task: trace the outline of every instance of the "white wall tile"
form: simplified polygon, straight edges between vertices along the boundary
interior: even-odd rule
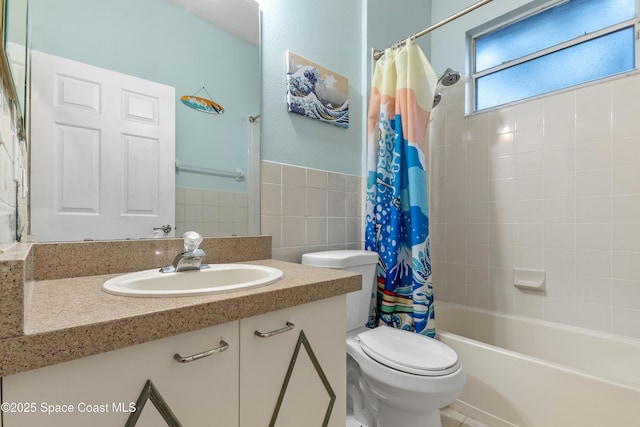
[[[631,195],[613,196],[611,199],[611,208],[612,222],[617,223],[638,222],[640,219],[640,194]]]
[[[611,186],[612,188],[611,179],[611,169],[595,169],[597,170],[576,171],[576,196],[602,196],[611,194]]]
[[[613,279],[640,281],[640,252],[624,252],[614,251],[612,254],[612,275]]]
[[[301,254],[308,251],[354,248],[362,249],[364,224],[362,208],[364,198],[362,177],[274,163],[269,166],[272,171],[281,170],[283,179],[280,183],[262,182],[262,201],[261,212],[262,232],[274,235],[273,246],[276,259],[299,261]]]
[[[575,117],[575,92],[570,91],[564,93],[553,95],[543,99],[543,114],[545,131],[550,126],[557,125],[564,128],[572,127]]]
[[[514,159],[515,176],[518,177],[534,175],[541,175],[543,172],[543,155],[542,150],[538,150],[529,152],[520,153],[516,152]]]
[[[327,218],[307,218],[306,229],[307,236],[306,246],[325,245],[327,242]]]
[[[488,262],[489,246],[486,244],[466,244],[466,249],[467,271],[470,267],[474,267],[476,269],[484,269],[488,272]],[[476,285],[478,284],[475,280],[472,284],[471,282],[468,284]]]
[[[515,245],[529,247],[538,247],[542,248],[544,245],[544,224],[536,223],[530,223],[526,224],[514,224],[515,238]]]
[[[612,313],[612,309],[610,305],[593,303],[576,302],[575,306],[576,320],[575,326],[606,332],[612,332],[611,323]]]
[[[543,151],[543,165],[545,174],[554,174],[566,172],[573,172],[575,169],[575,147],[571,146],[570,147],[550,148],[545,148]]]
[[[510,156],[515,154],[514,132],[510,132],[506,133],[502,133],[490,136],[488,144],[488,153],[489,157],[497,157]]]
[[[515,134],[515,138],[517,142],[514,147],[516,153],[520,153],[532,151],[537,151],[542,149],[543,145],[543,127],[538,125],[537,127],[533,127],[522,129],[517,130]]]
[[[285,216],[305,216],[307,204],[306,201],[306,188],[301,186],[284,185],[282,188],[282,214]]]
[[[343,244],[347,243],[346,238],[346,218],[328,218],[328,244]]]
[[[583,170],[594,169],[609,168],[611,165],[611,144],[608,140],[604,142],[576,146],[576,170]]]
[[[547,123],[547,119],[545,117],[545,125],[543,131],[543,149],[550,149],[574,146],[576,142],[576,129],[574,123],[574,119],[558,122],[552,121],[554,122]]]
[[[567,301],[550,297],[545,299],[544,304],[544,320],[554,322],[571,325],[575,323],[575,309],[574,305]]]
[[[304,217],[289,217],[283,216],[282,221],[282,244],[283,248],[292,247],[305,246],[306,242],[306,222]]]
[[[631,137],[633,138],[614,139],[612,143],[612,166],[627,166],[640,165],[640,137]]]
[[[594,196],[592,197],[576,197],[575,201],[576,205],[576,223],[607,223],[611,222],[611,204],[612,196]]]
[[[616,195],[631,194],[636,194],[640,193],[640,165],[635,166],[612,168],[612,194]]]
[[[268,235],[272,235],[272,248],[282,248],[282,218],[279,216],[273,216],[261,215],[261,234]]]
[[[624,79],[617,80],[612,82],[611,87],[612,111],[624,110],[634,108],[640,108],[640,99],[636,96],[629,96],[630,93],[638,93],[640,90],[640,79],[637,74]]]
[[[545,175],[543,176],[544,184],[544,198],[557,198],[574,197],[575,193],[575,174],[572,172],[552,173],[545,170]]]
[[[575,246],[575,223],[551,223],[549,224],[544,224],[544,244],[545,248],[558,248],[573,249]]]
[[[519,104],[515,106],[515,127],[516,131],[534,127],[541,127],[543,124],[543,101],[539,99],[534,101]]]
[[[306,169],[301,167],[288,165],[282,165],[282,182],[284,185],[299,186],[306,187]]]
[[[344,174],[329,172],[328,175],[328,189],[331,190],[342,191],[346,191],[346,177]]]
[[[282,164],[266,161],[261,161],[261,182],[276,184],[281,184],[282,180]]]
[[[306,189],[306,215],[312,217],[327,217],[327,190],[320,188],[312,188],[310,187]]]
[[[282,215],[282,189],[281,185],[265,183],[262,183],[261,188],[261,213],[264,215]]]
[[[634,310],[614,307],[611,311],[612,321],[611,331],[614,333],[628,336],[640,339],[640,310]]]
[[[544,175],[533,175],[531,176],[518,177],[514,179],[515,191],[514,199],[518,200],[535,199],[541,199],[545,197],[544,188]]]
[[[611,242],[612,232],[610,223],[604,223],[600,224],[576,224],[576,249],[586,249],[603,250],[608,251],[611,247]]]
[[[624,110],[616,111],[612,112],[612,135],[614,139],[634,137],[640,136],[640,128],[637,123],[640,116],[640,108],[633,108]]]
[[[506,108],[502,108],[488,113],[488,130],[490,135],[504,134],[511,133],[515,130],[515,112],[513,107]]]
[[[576,255],[576,274],[585,276],[602,277],[610,277],[612,272],[611,259],[611,252],[603,250],[584,250],[580,249],[575,251]]]
[[[612,304],[614,307],[618,307],[631,309],[640,310],[640,281],[620,280],[613,280],[611,288]]]
[[[611,87],[609,83],[599,85],[589,86],[575,92],[575,103],[576,117],[579,118],[599,116],[610,114],[611,110]],[[597,103],[593,101],[597,99]]]
[[[307,169],[307,176],[306,178],[307,182],[307,186],[311,188],[315,188],[326,189],[328,184],[328,173],[325,171],[314,169]]]
[[[546,215],[546,202],[550,199],[537,199],[539,200],[532,199],[530,200],[517,200],[513,201],[514,211],[514,223],[539,223],[544,222]]]
[[[586,144],[608,140],[611,138],[611,112],[599,116],[579,117],[576,120],[576,145]]]
[[[328,217],[339,217],[343,218],[346,217],[346,191],[333,191],[329,190],[328,193]]]
[[[576,275],[576,253],[574,249],[570,248],[550,248],[546,247],[544,253],[544,267],[547,272],[568,275]]]
[[[612,298],[612,280],[608,277],[596,277],[576,276],[576,301],[597,304],[603,304],[610,305]]]
[[[550,297],[567,301],[570,301],[576,298],[577,291],[576,278],[574,275],[566,274],[562,274],[547,272],[545,276],[546,286],[546,295]]]
[[[640,251],[640,222],[639,223],[625,224],[613,224],[612,229],[612,233],[613,251]],[[636,219],[640,221],[640,217]]]

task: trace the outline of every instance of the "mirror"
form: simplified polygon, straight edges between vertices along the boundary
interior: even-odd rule
[[[248,119],[259,115],[261,92],[258,36],[259,10],[254,0],[228,0],[213,2],[205,0],[127,0],[29,0],[29,47],[31,51],[38,51],[169,86],[175,87],[175,159],[181,167],[175,175],[176,195],[174,234],[178,236],[190,228],[208,236],[257,234],[248,212],[255,196],[249,195],[251,179],[259,179],[249,155],[250,145],[259,135],[259,123]],[[207,114],[188,107],[180,101],[180,96],[197,94],[213,100],[224,107],[224,114]],[[248,41],[214,24],[201,16],[211,16],[222,21],[232,28],[247,28],[255,34],[253,41]],[[224,11],[237,12],[241,9],[251,9],[253,14],[252,24],[233,22]],[[241,170],[245,176],[244,181],[202,172],[212,170],[223,171]],[[70,239],[50,239],[39,237],[37,219],[32,215],[32,228],[35,239],[39,241]],[[32,198],[36,192],[34,176],[47,171],[32,169]],[[142,235],[117,237],[147,237],[151,230],[141,230]],[[32,129],[38,125],[36,116],[32,116],[30,124]],[[82,233],[83,238],[93,238],[92,231]]]
[[[18,105],[22,117],[25,117],[26,82],[27,36],[27,0],[6,0],[5,11],[4,42],[5,53],[9,67],[12,80],[15,88]]]
[[[19,139],[25,141],[24,123],[25,111],[26,77],[27,16],[27,0],[0,0],[1,21],[0,44],[2,51],[0,62],[0,68],[4,91],[11,105]]]

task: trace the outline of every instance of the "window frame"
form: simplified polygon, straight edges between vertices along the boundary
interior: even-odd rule
[[[476,73],[476,39],[550,8],[557,6],[570,0],[535,0],[508,13],[500,16],[467,32],[467,73],[469,77],[468,88],[467,110],[469,114],[480,113],[497,109],[506,106],[578,88],[603,82],[607,80],[620,78],[640,72],[640,0],[634,0],[635,17],[591,33],[584,34],[576,38],[535,52],[519,58],[505,62]],[[633,26],[635,43],[634,48],[634,58],[635,62],[634,69],[602,78],[520,99],[507,103],[481,109],[476,109],[476,80],[486,75],[513,67],[526,62],[588,41]]]

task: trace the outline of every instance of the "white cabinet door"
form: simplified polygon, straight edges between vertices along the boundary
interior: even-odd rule
[[[249,318],[240,320],[241,353],[240,358],[240,427],[275,427],[325,426],[344,427],[346,414],[345,391],[346,384],[345,309],[345,295],[339,296]],[[284,331],[268,337],[257,337],[255,330],[264,333]],[[287,328],[287,322],[294,325],[291,329]]]
[[[239,325],[237,321],[114,351],[2,378],[3,417],[4,427],[67,427],[72,426],[109,427],[117,426],[156,427],[173,425],[165,421],[154,403],[162,400],[183,427],[229,427],[238,425],[238,395]],[[227,350],[187,363],[177,363],[173,354],[188,356],[219,347],[221,339],[228,344]],[[149,379],[155,390],[144,405],[135,424],[126,423],[136,416],[128,411],[140,408],[136,404]]]
[[[175,89],[169,86],[37,51],[31,51],[31,98],[30,107],[31,157],[31,216],[32,232],[39,241],[96,239],[147,238],[154,228],[167,224],[174,226],[175,212]]]

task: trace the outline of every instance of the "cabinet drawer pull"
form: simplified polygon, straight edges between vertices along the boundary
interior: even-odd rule
[[[228,349],[229,345],[225,341],[221,340],[219,344],[221,346],[206,351],[189,356],[184,357],[177,353],[173,356],[175,360],[180,363],[185,363],[190,362],[210,356],[214,354],[222,352]]]
[[[267,332],[262,333],[264,332],[256,331],[254,333],[255,335],[261,338],[268,338],[291,330],[294,329],[295,325],[294,324],[290,322],[286,322],[286,326],[282,328],[275,330]]]

